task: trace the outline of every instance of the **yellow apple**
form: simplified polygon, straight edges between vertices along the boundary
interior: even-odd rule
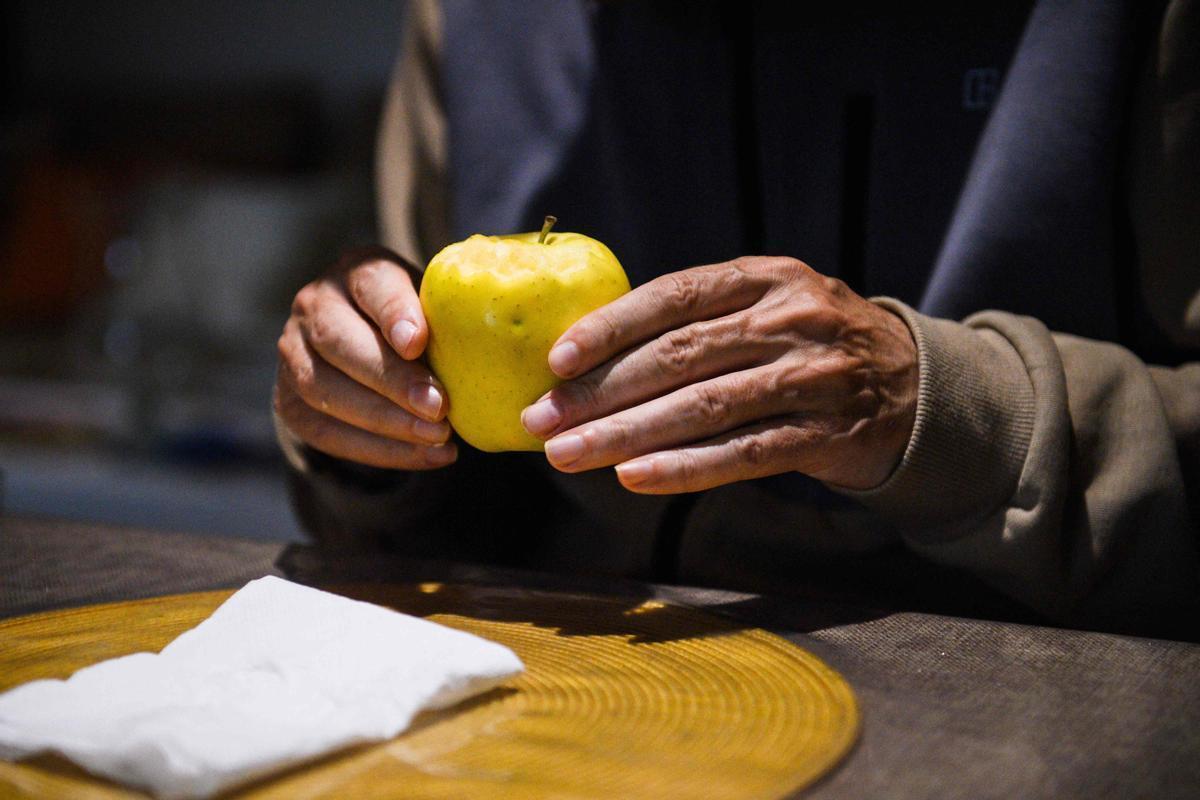
[[[520,412],[560,382],[546,362],[551,345],[580,317],[628,292],[631,286],[618,260],[603,243],[578,233],[548,233],[554,221],[550,216],[542,231],[502,236],[475,235],[445,248],[428,263],[421,285],[420,298],[429,327],[428,361],[432,370],[445,387],[449,397],[449,419],[456,432],[469,444],[483,451],[543,450],[543,443],[523,429]]]

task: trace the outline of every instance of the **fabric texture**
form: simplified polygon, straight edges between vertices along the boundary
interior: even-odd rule
[[[1174,382],[1173,391],[1200,399],[1197,371],[1154,373],[1122,347],[1069,336],[1053,336],[1035,320],[990,311],[972,316],[963,325],[926,317],[892,303],[916,333],[922,358],[917,423],[902,464],[880,488],[849,494],[899,527],[912,550],[940,562],[966,567],[1055,619],[1079,625],[1139,626],[1160,632],[1175,629],[1178,615],[1199,612],[1196,534],[1175,437],[1195,428],[1174,428],[1158,383]]]
[[[32,681],[0,694],[0,756],[13,760],[47,752],[61,754],[96,774],[149,790],[163,798],[209,797],[226,788],[357,743],[390,739],[406,729],[419,711],[445,708],[492,688],[524,670],[519,658],[505,646],[423,619],[268,576],[247,583],[196,627],[184,632],[157,653],[134,653],[84,667],[66,679]]]
[[[281,549],[279,544],[227,538],[215,539],[180,533],[155,532],[80,522],[0,516],[0,561],[5,565],[0,574],[0,606],[7,616],[82,604],[142,598],[172,593],[237,587],[266,574],[279,574],[273,565]]]
[[[957,320],[982,309],[1002,309],[1033,316],[1054,329],[1109,339],[1117,337],[1115,275],[1117,252],[1112,218],[1122,199],[1117,190],[1122,121],[1136,74],[1138,7],[1153,3],[1046,0],[1036,6],[975,157],[950,228],[919,307],[929,315]]]
[[[464,583],[629,597],[631,609],[650,597],[693,606],[781,634],[819,656],[848,679],[864,714],[862,738],[842,766],[801,796],[815,800],[886,797],[939,800],[949,797],[1054,799],[1117,797],[1193,798],[1200,781],[1200,649],[1198,645],[914,612],[894,593],[857,594],[834,576],[795,584],[790,595],[761,595],[561,575],[370,554],[331,555],[316,548],[292,546],[278,564],[291,580],[317,586],[379,581]],[[147,596],[147,586],[160,594],[228,586],[230,563],[272,560],[284,548],[256,542],[253,557],[239,540],[139,531],[76,523],[6,517],[0,520],[0,618],[36,610]],[[45,580],[50,571],[62,579]]]
[[[448,224],[451,203],[448,177],[446,121],[440,91],[441,15],[433,0],[414,0],[410,5],[409,19],[401,46],[406,56],[398,61],[383,107],[376,150],[376,184],[381,236],[395,251],[415,264],[423,264],[432,254],[451,241]]]

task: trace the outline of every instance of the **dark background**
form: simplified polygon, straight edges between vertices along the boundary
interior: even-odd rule
[[[399,43],[404,4],[398,0],[343,0],[339,2],[193,1],[96,4],[74,0],[4,3],[1,19],[4,88],[0,140],[0,458],[6,511],[278,538],[300,537],[286,500],[268,414],[277,336],[294,290],[348,243],[374,239],[372,161],[378,109]]]
[[[10,512],[283,539],[302,537],[289,506],[268,411],[277,337],[295,291],[349,244],[376,241],[372,166],[381,99],[397,54],[404,11],[403,0],[159,2],[132,0],[101,8],[79,0],[3,4],[3,98],[0,119],[0,503]],[[1031,4],[1022,2],[947,10],[935,3],[828,5],[639,2],[595,7],[599,69],[589,120],[553,201],[535,203],[533,228],[546,207],[617,248],[636,282],[641,266],[698,263],[755,251],[796,255],[861,292],[917,301],[941,242],[961,184]],[[733,208],[746,229],[714,227],[707,239],[688,227],[697,198],[720,200],[732,185],[755,202]],[[476,6],[490,22],[475,24],[465,6],[451,6],[458,27],[486,41],[533,6]],[[711,64],[706,78],[688,83],[646,80],[654,70],[688,58]],[[483,94],[461,107],[488,109],[490,58],[456,59],[479,72],[464,85]],[[662,193],[650,179],[665,172],[698,180],[695,190]],[[638,208],[631,230],[603,226],[619,208]],[[642,115],[623,119],[626,108],[659,108],[657,132]],[[700,35],[703,7],[715,15],[713,42]],[[625,188],[610,197],[578,190],[612,185]],[[460,213],[464,237],[484,223]],[[455,159],[469,163],[470,152],[459,139]],[[494,161],[494,145],[485,134],[483,158]],[[755,161],[753,141],[770,144]],[[624,168],[629,181],[608,180]]]

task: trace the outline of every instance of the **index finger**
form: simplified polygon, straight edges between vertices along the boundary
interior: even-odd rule
[[[689,323],[715,318],[747,308],[762,297],[768,287],[743,268],[739,260],[698,267],[660,276],[581,318],[558,339],[549,355],[549,366],[560,378],[570,378],[585,373],[631,347]]]
[[[347,291],[360,310],[375,323],[393,349],[405,360],[415,360],[423,352],[428,340],[428,329],[412,278],[404,260],[396,254],[382,248],[373,248],[353,256],[344,278]]]

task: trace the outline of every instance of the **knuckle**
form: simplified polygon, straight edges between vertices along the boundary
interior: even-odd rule
[[[592,314],[590,330],[601,348],[609,353],[621,339],[621,329],[617,322],[610,314],[600,311]]]
[[[308,317],[306,324],[306,339],[319,350],[327,350],[337,343],[340,337],[340,330],[336,322],[327,315],[318,312]]]
[[[388,291],[386,299],[381,303],[380,296],[385,291],[383,287],[394,287],[396,277],[405,278],[409,275],[402,267],[392,261],[380,257],[362,261],[354,266],[346,275],[346,286],[351,296],[360,307],[383,307],[391,302],[398,300],[400,296]]]
[[[293,377],[298,359],[296,354],[297,350],[289,336],[282,336],[277,343],[277,347],[279,356],[279,371],[281,376],[289,378]]]
[[[841,298],[847,295],[849,288],[842,280],[833,277],[821,275],[820,282],[821,287],[826,294],[834,298]]]
[[[298,291],[293,299],[291,311],[294,316],[301,317],[307,316],[312,312],[316,305],[316,296],[318,292],[316,286],[312,283],[307,284]]]
[[[589,376],[585,376],[560,385],[557,391],[562,402],[564,413],[567,417],[578,417],[584,415],[601,405],[601,389],[595,378]]]
[[[696,309],[702,301],[702,293],[700,283],[691,271],[685,270],[664,276],[666,300],[673,306],[688,311]]]
[[[286,352],[282,354],[280,364],[279,377],[293,393],[306,402],[312,404],[318,394],[315,367],[311,359],[297,357],[295,348],[287,345]]]
[[[797,284],[806,284],[811,277],[817,274],[805,263],[795,258],[783,256],[754,256],[740,258],[731,263],[737,267],[736,273],[742,281],[749,282],[771,294],[793,291]]]
[[[291,358],[292,346],[291,338],[286,328],[284,332],[279,336],[276,342],[276,352],[280,363],[285,363]]]
[[[360,305],[369,300],[373,287],[377,284],[378,276],[381,266],[381,262],[375,261],[365,261],[355,265],[346,273],[345,284],[350,296]]]
[[[320,404],[321,394],[315,371],[311,363],[306,364],[292,364],[290,370],[291,382],[299,396],[311,405],[316,406]]]
[[[699,274],[695,283],[699,286],[698,293],[718,302],[731,298],[743,297],[754,284],[760,283],[752,266],[747,266],[748,262],[738,259],[733,261],[696,270]]]
[[[618,323],[604,308],[590,312],[574,324],[571,329],[571,337],[586,353],[595,351],[599,352],[614,353],[621,338],[621,329]]]
[[[403,315],[405,304],[401,297],[393,295],[382,302],[379,306],[379,322],[385,331],[390,329],[395,323],[399,322]]]
[[[756,435],[747,435],[735,438],[732,442],[738,461],[744,465],[752,467],[760,466],[766,463],[769,457],[769,451],[764,441]]]
[[[731,402],[719,390],[711,386],[698,386],[695,391],[694,411],[699,421],[709,426],[719,426],[725,424],[731,416]]]
[[[600,452],[605,450],[623,452],[633,441],[635,437],[634,428],[630,421],[620,416],[615,416],[606,421],[602,426],[592,426],[583,432],[583,437],[588,446],[589,451]]]
[[[742,256],[726,263],[719,265],[715,268],[720,290],[726,293],[733,293],[743,288],[754,273],[754,258]]]
[[[819,341],[828,342],[835,338],[843,326],[844,316],[824,293],[804,290],[793,295],[781,309],[783,326],[790,330],[802,330]]]
[[[772,258],[767,266],[774,281],[778,285],[788,286],[806,282],[816,273],[803,262],[797,259],[789,257]]]
[[[753,329],[752,321],[756,314],[752,313],[736,313],[723,317],[706,320],[692,324],[689,331],[695,344],[695,355],[701,359],[705,358],[710,352],[729,347],[735,347],[746,341],[746,337]]]
[[[758,313],[740,313],[728,318],[725,322],[724,334],[736,345],[743,343],[753,343],[771,339],[775,335],[774,321],[768,314]]]
[[[791,407],[796,407],[804,404],[806,383],[806,366],[786,360],[781,360],[765,371],[762,377],[762,390],[765,395],[776,399]]]
[[[699,345],[694,331],[688,328],[672,330],[662,336],[650,351],[655,365],[662,374],[674,377],[685,375],[698,354]]]
[[[792,257],[780,257],[774,261],[775,267],[786,274],[794,277],[807,276],[817,274],[807,264],[800,260]]]
[[[751,281],[757,284],[770,283],[774,282],[775,265],[779,259],[773,257],[755,256],[741,256],[728,263],[729,269],[723,270],[723,277],[732,280]]]

